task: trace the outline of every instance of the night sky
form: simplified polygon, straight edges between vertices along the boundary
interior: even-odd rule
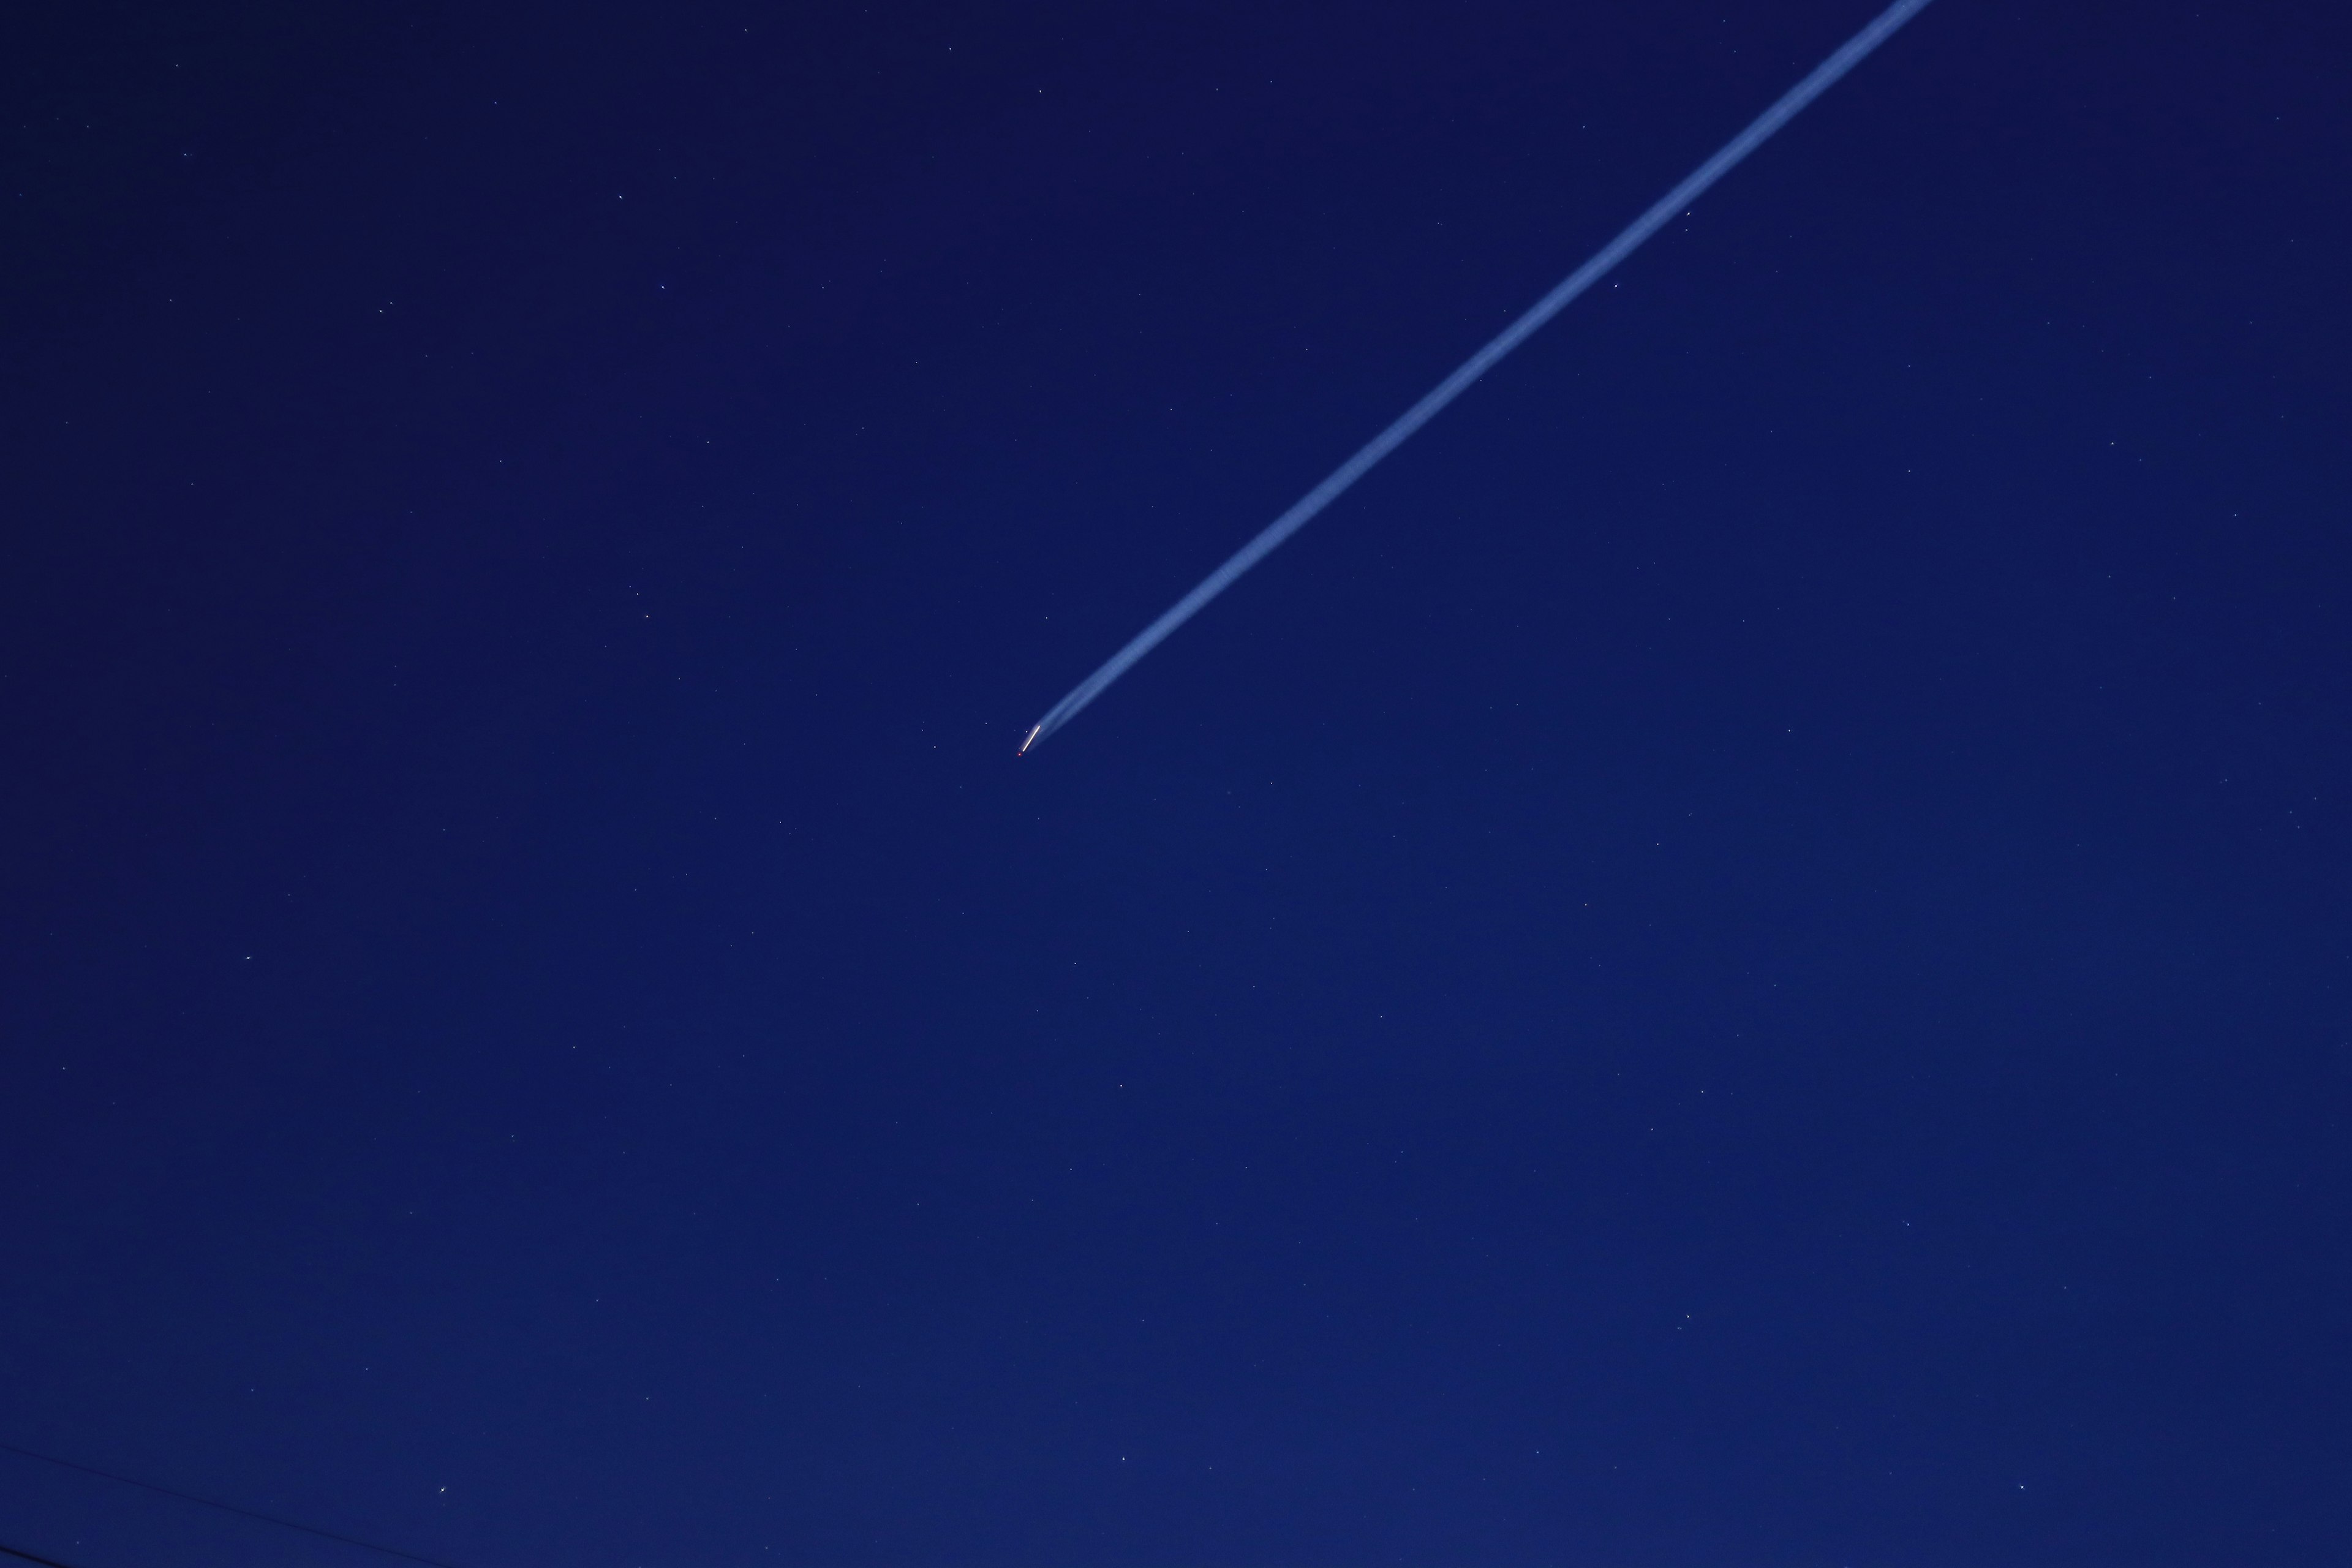
[[[1353,1568],[1357,1565],[2322,1564],[2352,1558],[2352,15],[2309,0],[1942,0],[1316,522],[1030,756],[1017,742],[1056,698],[1860,26],[1877,0],[562,5],[221,3],[25,6],[0,32],[0,1441],[475,1568]],[[0,1452],[0,1543],[90,1568],[346,1566],[383,1558]]]

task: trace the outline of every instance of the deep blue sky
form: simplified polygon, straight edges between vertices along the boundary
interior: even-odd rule
[[[2315,3],[1946,0],[1046,746],[1011,753],[1050,701],[1865,20],[1872,0],[1411,5],[324,5],[56,6],[5,24],[0,384],[0,1438],[475,1565],[2207,1564],[2352,1561],[2352,21]],[[0,1541],[97,1568],[371,1560],[0,1455]]]

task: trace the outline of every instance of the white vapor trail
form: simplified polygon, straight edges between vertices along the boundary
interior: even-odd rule
[[[1060,728],[1167,637],[1298,530],[1581,293],[1587,289],[1929,4],[1931,0],[1896,0],[1720,150],[1643,213],[1620,235],[1541,299],[1109,658],[1046,712],[1023,742],[1022,752]]]

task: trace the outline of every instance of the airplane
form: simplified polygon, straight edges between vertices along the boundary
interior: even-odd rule
[[[1042,721],[1034,727],[1024,740],[1016,752],[1016,756],[1024,755],[1042,732],[1043,726]]]

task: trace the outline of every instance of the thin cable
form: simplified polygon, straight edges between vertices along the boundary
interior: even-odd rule
[[[1925,7],[1930,0],[1896,0],[1708,160],[1647,210],[1612,241],[1546,295],[1053,706],[1027,734],[1020,748],[1022,754],[1053,733],[1192,616],[1308,521],[1496,363],[1609,271]]]
[[[48,1455],[0,1441],[1,1451],[126,1485],[332,1542],[434,1568],[459,1568],[457,1564],[184,1491]]]
[[[72,1568],[72,1566],[55,1560],[0,1543],[0,1554],[41,1565],[45,1568]]]

